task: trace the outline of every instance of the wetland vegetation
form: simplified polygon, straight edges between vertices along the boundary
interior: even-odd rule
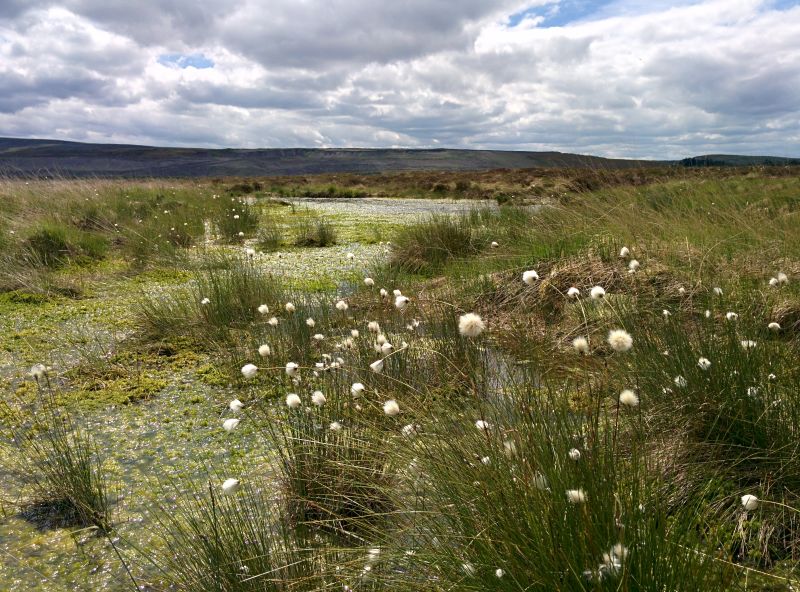
[[[412,173],[192,181],[0,180],[0,476],[0,590],[370,591],[469,590],[779,591],[797,588],[800,549],[800,176],[792,168],[588,171],[521,170],[474,173]]]

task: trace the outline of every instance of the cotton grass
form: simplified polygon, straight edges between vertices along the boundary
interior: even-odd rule
[[[583,355],[588,355],[590,352],[590,346],[588,340],[584,337],[576,337],[572,342],[572,347],[578,354]]]
[[[590,292],[591,299],[598,300],[602,299],[606,296],[606,292],[604,288],[600,286],[593,286]]]
[[[241,372],[244,377],[248,379],[253,378],[257,373],[258,367],[251,363],[248,363],[241,368]]]
[[[633,340],[630,334],[626,330],[621,329],[610,330],[607,340],[612,349],[616,352],[627,352],[632,348]]]
[[[240,488],[240,480],[233,478],[229,478],[224,481],[221,487],[224,494],[231,495],[237,492]]]
[[[383,406],[384,413],[388,416],[395,416],[400,413],[400,409],[398,403],[393,399],[385,402]]]
[[[742,496],[741,497],[741,504],[744,509],[748,511],[756,510],[759,506],[760,500],[755,495],[747,494]]]
[[[625,389],[620,393],[619,397],[619,401],[620,405],[627,407],[635,407],[639,405],[639,397],[633,390],[629,389]]]
[[[234,431],[238,427],[240,420],[236,418],[224,419],[222,426],[225,431],[230,432]]]
[[[458,327],[460,335],[472,338],[479,336],[485,329],[485,324],[481,317],[474,313],[468,313],[459,317]]]
[[[587,496],[583,489],[571,489],[566,491],[566,495],[567,499],[570,503],[575,505],[585,503]]]
[[[534,285],[535,281],[539,279],[539,274],[534,270],[528,270],[522,273],[522,278],[523,282],[528,285]]]

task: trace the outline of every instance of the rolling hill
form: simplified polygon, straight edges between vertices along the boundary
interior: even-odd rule
[[[317,149],[302,148],[268,149],[228,149],[176,148],[115,144],[99,144],[40,139],[0,138],[0,176],[113,177],[204,177],[257,176],[291,175],[348,172],[371,173],[394,171],[461,171],[497,169],[543,168],[589,168],[596,169],[671,166],[743,166],[773,164],[800,164],[800,159],[715,155],[689,158],[682,161],[656,161],[613,159],[557,152],[538,152],[446,149],[373,149],[351,148]]]

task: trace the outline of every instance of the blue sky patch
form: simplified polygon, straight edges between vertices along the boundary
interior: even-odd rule
[[[800,0],[774,0],[771,3],[773,7],[779,10],[787,10],[796,7],[800,4]]]
[[[198,54],[183,54],[176,53],[172,54],[163,54],[159,56],[158,61],[162,65],[184,69],[191,67],[199,69],[210,68],[214,68],[214,61],[200,53]]]
[[[545,18],[540,26],[547,27],[563,26],[570,23],[584,19],[594,14],[601,13],[603,8],[614,3],[615,0],[563,0],[550,5],[532,7],[510,15],[508,19],[508,26],[513,28],[519,25],[525,18],[541,16]]]
[[[698,3],[700,0],[562,0],[549,5],[531,7],[508,16],[507,26],[511,28],[518,26],[526,17],[534,18],[540,16],[545,18],[539,26],[546,27],[553,27],[564,26],[577,21],[607,18],[613,16],[640,14],[660,10],[665,10],[672,6],[683,6]],[[800,0],[768,0],[765,5],[765,9],[787,10],[800,5]]]

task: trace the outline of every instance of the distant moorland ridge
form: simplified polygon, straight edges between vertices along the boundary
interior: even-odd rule
[[[692,157],[678,161],[661,161],[614,159],[566,153],[484,150],[438,149],[289,148],[273,149],[221,149],[157,147],[117,144],[100,144],[41,139],[0,138],[0,176],[117,177],[214,177],[291,175],[350,172],[357,173],[375,173],[393,171],[468,171],[495,169],[553,168],[583,168],[606,169],[676,166],[727,166],[800,165],[800,159],[763,156],[712,155]]]

